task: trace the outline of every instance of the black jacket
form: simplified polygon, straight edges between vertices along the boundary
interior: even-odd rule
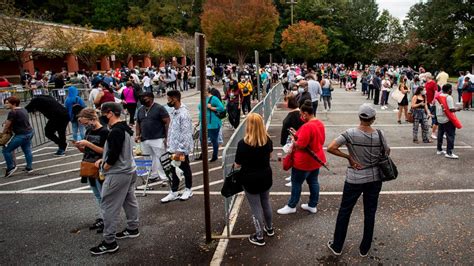
[[[30,102],[25,108],[28,112],[35,112],[37,111],[42,113],[48,120],[61,121],[65,120],[69,121],[69,117],[67,109],[62,105],[56,101],[53,97],[44,95],[40,95],[42,96],[37,96],[33,98]]]

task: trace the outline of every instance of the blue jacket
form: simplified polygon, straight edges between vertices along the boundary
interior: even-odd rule
[[[206,106],[208,102],[212,105],[212,107],[216,107],[218,109],[216,111],[212,111],[208,109],[207,109],[206,113],[207,127],[209,129],[217,129],[221,127],[222,125],[221,119],[217,116],[216,112],[221,112],[225,111],[224,105],[222,103],[217,97],[213,96],[211,96],[210,103],[209,101],[209,97],[206,97]],[[198,107],[199,113],[201,109],[201,105],[199,103]],[[201,114],[199,118],[201,122]]]
[[[68,88],[68,93],[67,97],[65,101],[65,106],[68,112],[69,117],[70,121],[74,121],[73,120],[72,106],[76,104],[80,104],[81,106],[85,108],[87,106],[86,105],[82,99],[82,98],[78,96],[78,91],[76,87],[72,86]]]

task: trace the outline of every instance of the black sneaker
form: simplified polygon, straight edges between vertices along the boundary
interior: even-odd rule
[[[31,173],[34,171],[32,168],[24,168],[22,171],[22,172]]]
[[[97,229],[96,233],[98,234],[102,234],[104,229],[104,225],[103,224]]]
[[[334,255],[339,256],[342,254],[342,251],[337,252],[332,246],[333,242],[331,239],[330,241],[328,241],[327,245],[328,247]]]
[[[267,235],[267,236],[271,237],[274,236],[275,232],[274,234],[274,229],[272,228],[268,229],[265,225],[263,231],[264,229],[264,231]]]
[[[265,244],[265,242],[263,238],[261,239],[257,239],[257,235],[255,234],[251,234],[253,235],[250,235],[248,239],[249,239],[250,243],[251,243],[258,246],[264,246]]]
[[[125,230],[116,234],[116,239],[134,238],[138,237],[140,234],[138,229],[133,230],[125,229]]]
[[[10,169],[7,169],[5,174],[5,178],[7,178],[11,176],[18,168],[17,166],[14,167]]]
[[[96,219],[95,223],[90,226],[89,229],[90,230],[95,230],[101,228],[99,227],[103,227],[104,223],[103,224],[103,219],[99,219],[101,218],[97,219]]]
[[[368,251],[364,252],[363,251],[359,251],[359,255],[362,257],[367,257],[368,255]]]
[[[109,244],[104,241],[101,242],[103,243],[101,243],[96,247],[91,248],[90,251],[93,255],[99,255],[107,253],[112,253],[116,252],[119,248],[119,247],[116,241],[113,242]]]

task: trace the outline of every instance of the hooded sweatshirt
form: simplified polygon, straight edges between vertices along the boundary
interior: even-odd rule
[[[136,166],[133,155],[133,146],[131,138],[133,134],[133,132],[124,120],[116,123],[110,128],[110,132],[108,136],[104,147],[103,160],[112,167],[105,173],[105,175],[120,174],[130,174],[136,170]]]
[[[65,106],[68,112],[69,117],[70,121],[73,121],[74,115],[72,111],[72,106],[76,104],[80,104],[84,109],[86,106],[86,105],[82,99],[82,98],[78,96],[78,91],[76,87],[72,86],[68,88],[68,93],[67,97],[65,101]]]
[[[66,108],[56,101],[53,97],[44,95],[40,95],[33,98],[30,102],[25,108],[29,113],[38,111],[42,113],[48,120],[55,121],[69,121],[68,113]]]

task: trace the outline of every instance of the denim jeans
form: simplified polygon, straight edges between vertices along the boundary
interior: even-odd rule
[[[80,141],[80,140],[84,139],[85,133],[85,129],[83,125],[76,121],[72,121],[71,123],[72,125],[72,129],[73,139],[76,141]]]
[[[375,220],[375,216],[377,208],[379,195],[382,187],[382,181],[377,181],[373,182],[360,184],[351,184],[346,182],[344,186],[342,198],[337,218],[333,241],[333,249],[338,252],[341,251],[345,241],[348,226],[352,211],[360,195],[363,194],[364,218],[364,225],[363,238],[360,245],[360,250],[363,254],[367,253],[371,246]]]
[[[29,132],[31,133],[15,135],[7,146],[3,147],[2,152],[5,159],[8,170],[15,167],[15,161],[14,163],[12,152],[20,146],[25,156],[26,164],[26,168],[32,169],[32,163],[33,159],[31,147],[31,140],[33,136],[34,132]]]
[[[212,159],[216,159],[218,156],[218,151],[219,147],[218,140],[220,128],[221,127],[214,129],[208,129],[208,135],[212,144],[213,148]]]
[[[446,154],[451,155],[454,147],[455,135],[455,131],[456,129],[452,122],[448,121],[448,122],[443,124],[439,124],[437,140],[437,150],[442,152],[443,135],[446,134],[447,143]]]
[[[99,179],[96,178],[96,179],[89,178],[87,179],[93,193],[96,200],[96,201],[98,208],[99,211],[98,212],[101,219],[102,217],[102,215],[100,209],[101,199],[101,195],[102,185],[99,180]],[[92,185],[91,181],[94,182]]]
[[[300,170],[292,167],[291,176],[291,182],[292,184],[291,195],[287,205],[292,208],[295,208],[299,201],[301,193],[303,181],[304,183],[305,179],[309,187],[310,193],[309,201],[308,206],[313,208],[317,206],[319,199],[319,194],[320,188],[318,180],[319,169],[317,169],[312,171],[308,171]]]

